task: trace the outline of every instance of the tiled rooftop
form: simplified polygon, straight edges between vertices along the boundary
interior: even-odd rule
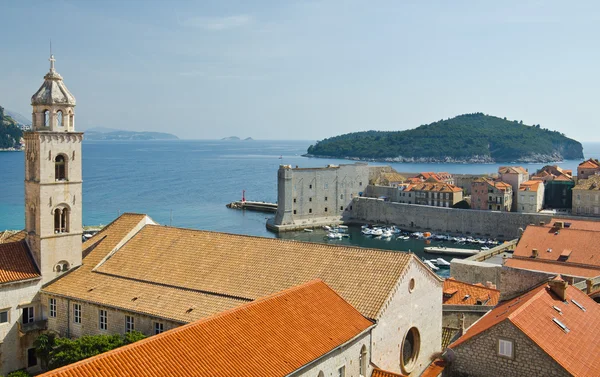
[[[42,376],[64,377],[177,376],[286,376],[349,341],[374,325],[320,280],[307,283],[205,319],[175,329],[47,373]]]
[[[591,169],[598,168],[600,167],[600,163],[598,160],[590,158],[590,159],[587,160],[579,164],[578,168],[586,168]]]
[[[0,284],[5,283],[37,278],[41,276],[24,240],[23,241],[0,243]]]
[[[600,191],[600,175],[592,175],[588,177],[589,178],[579,180],[575,186],[574,185],[573,190],[583,190],[596,191]]]
[[[406,377],[403,375],[387,371],[377,368],[373,368],[373,370],[371,376],[372,377]]]
[[[493,306],[497,305],[500,297],[500,292],[499,290],[486,287],[480,284],[472,284],[456,280],[450,277],[444,281],[443,294],[443,305],[478,305]]]
[[[528,174],[527,170],[520,166],[502,166],[504,167],[499,167],[498,172],[500,174]]]
[[[519,191],[538,191],[540,185],[544,186],[542,182],[538,180],[530,180],[523,183],[519,186]]]
[[[595,377],[600,375],[600,341],[600,306],[581,291],[571,286],[566,287],[566,301],[563,301],[545,284],[519,297],[501,304],[484,316],[467,330],[464,335],[452,344],[449,348],[455,348],[468,341],[476,341],[477,337],[488,329],[506,320],[514,325],[566,370],[573,375],[584,377]],[[557,324],[552,319],[557,318],[569,331],[564,330]],[[586,310],[579,308],[577,304],[582,305]]]

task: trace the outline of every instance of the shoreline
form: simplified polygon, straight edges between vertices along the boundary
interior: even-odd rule
[[[490,157],[479,158],[479,156],[475,156],[474,158],[466,159],[444,158],[424,157],[410,158],[404,157],[366,158],[345,156],[347,157],[332,156],[316,155],[308,154],[302,154],[302,157],[311,158],[334,159],[342,159],[351,161],[372,162],[403,163],[430,163],[441,164],[445,163],[452,164],[499,164],[504,163],[508,164],[521,163],[538,163],[542,164],[557,163],[563,163],[568,160],[562,159],[534,159],[536,158],[528,159],[524,158],[508,161],[503,161],[495,160]]]

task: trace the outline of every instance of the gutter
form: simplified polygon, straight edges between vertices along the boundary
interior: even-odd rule
[[[344,347],[359,338],[368,331],[369,332],[377,325],[374,322],[373,324],[358,334],[344,343],[338,346],[326,353],[322,355],[318,358],[313,360],[299,368],[286,375],[286,377],[294,375],[299,372],[304,370],[315,364],[320,360],[321,360],[332,353]],[[369,349],[371,348],[371,344],[369,344]],[[370,352],[369,357],[370,357]]]

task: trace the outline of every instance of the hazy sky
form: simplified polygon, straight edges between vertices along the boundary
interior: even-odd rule
[[[0,1],[0,105],[29,116],[31,95],[38,89],[48,68],[49,41],[51,37],[58,71],[77,100],[78,129],[100,126],[124,129],[172,132],[183,138],[212,139],[233,135],[263,139],[318,139],[359,130],[401,130],[464,113],[481,112],[561,131],[581,141],[600,141],[598,103],[600,96],[600,2],[596,1],[313,1],[90,1]]]

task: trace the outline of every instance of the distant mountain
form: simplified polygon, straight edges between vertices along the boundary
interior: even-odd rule
[[[583,148],[580,142],[567,138],[564,134],[546,129],[542,129],[539,125],[527,126],[521,122],[504,119],[479,113],[462,115],[404,131],[371,131],[351,133],[322,140],[309,147],[306,156],[311,157],[326,157],[397,162],[467,162],[472,163],[485,162],[553,162],[568,159],[583,159]]]
[[[32,123],[30,119],[24,116],[19,113],[6,109],[4,111],[5,115],[8,115],[18,123],[22,125],[31,125]]]
[[[175,140],[180,138],[172,134],[157,132],[146,132],[130,131],[111,129],[110,128],[96,127],[97,128],[92,128],[85,131],[85,140],[99,141],[103,140],[110,141],[121,140],[125,141],[130,140]]]
[[[21,139],[22,139],[23,131],[18,127],[18,123],[10,116],[6,114],[4,108],[0,107],[0,150],[18,150],[22,148]]]
[[[243,140],[245,141],[250,141],[255,140],[253,138],[249,137],[248,137]]]
[[[221,139],[221,140],[228,141],[240,141],[241,139],[239,137],[235,136],[229,136],[231,137],[226,137]]]

